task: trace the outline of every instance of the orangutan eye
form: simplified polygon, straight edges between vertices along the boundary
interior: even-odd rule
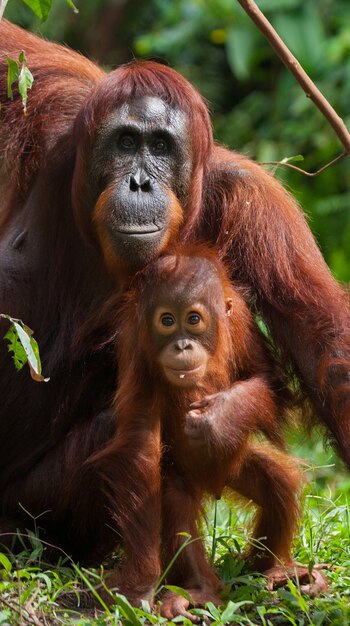
[[[136,146],[135,139],[132,135],[126,134],[120,137],[118,142],[120,147],[121,148],[126,151],[129,151],[135,148],[135,144]]]
[[[162,325],[166,327],[169,327],[175,324],[175,318],[170,314],[167,313],[162,315],[160,320]]]
[[[197,325],[201,322],[202,318],[201,317],[198,313],[193,313],[193,312],[189,314],[187,319],[187,323],[191,325]]]
[[[168,150],[168,146],[167,142],[163,139],[158,139],[156,140],[155,140],[152,146],[153,153],[156,155],[163,155],[167,154]]]

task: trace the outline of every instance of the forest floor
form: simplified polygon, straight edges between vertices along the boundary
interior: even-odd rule
[[[247,505],[234,506],[221,501],[208,512],[208,521],[204,533],[207,537],[208,551],[224,582],[223,605],[218,608],[210,604],[203,609],[194,609],[201,623],[217,625],[235,624],[273,626],[290,624],[295,626],[314,625],[350,626],[350,473],[346,472],[331,450],[324,449],[320,437],[306,444],[294,437],[292,453],[306,461],[302,464],[305,475],[304,516],[294,549],[294,560],[311,568],[314,564],[327,563],[331,569],[325,572],[329,582],[328,592],[313,599],[303,594],[299,586],[290,580],[285,587],[269,592],[264,576],[249,572],[240,556],[249,539],[249,524],[252,509]],[[136,610],[121,596],[114,596],[115,604],[108,608],[95,590],[96,609],[87,608],[86,599],[101,582],[101,572],[81,568],[66,559],[55,568],[45,565],[45,551],[39,537],[32,536],[32,551],[25,550],[13,559],[0,551],[0,626],[120,626],[138,626],[152,624],[183,623],[188,626],[192,623],[183,618],[177,618],[172,622],[150,613],[147,606]]]

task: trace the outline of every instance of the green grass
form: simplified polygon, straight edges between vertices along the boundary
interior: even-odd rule
[[[220,571],[224,584],[224,604],[219,609],[210,604],[203,610],[198,609],[193,611],[215,625],[240,624],[269,626],[286,625],[350,625],[350,476],[331,452],[323,448],[321,440],[316,438],[307,444],[295,437],[292,445],[293,453],[306,460],[305,475],[306,482],[303,520],[294,550],[295,561],[311,567],[314,563],[327,563],[333,567],[327,574],[329,581],[329,592],[314,599],[302,594],[298,586],[290,581],[286,587],[272,592],[267,591],[265,578],[248,571],[244,562],[238,557],[249,539],[250,508],[245,506],[233,507],[220,500],[214,516],[214,509],[209,512],[207,534],[208,550]],[[149,613],[149,606],[134,610],[123,597],[115,596],[115,604],[111,609],[105,606],[99,592],[95,592],[97,609],[84,609],[85,590],[94,589],[101,583],[101,572],[80,568],[67,559],[54,569],[44,565],[43,545],[33,536],[33,549],[10,559],[8,555],[0,553],[0,626],[11,625],[55,626],[59,625],[98,626],[155,624],[170,623]],[[188,620],[177,618],[174,622],[190,624]]]

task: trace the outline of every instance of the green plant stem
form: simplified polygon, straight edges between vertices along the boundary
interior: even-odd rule
[[[190,536],[186,537],[186,538],[184,542],[179,548],[162,574],[157,582],[155,586],[154,596],[156,596],[159,592],[163,581],[166,577],[169,571],[176,560],[180,554],[187,546],[196,541],[198,541],[198,538],[193,538]]]
[[[210,560],[211,566],[214,566],[215,557],[216,549],[216,538],[217,518],[217,502],[219,501],[215,500],[214,515],[213,529],[212,542],[211,556]]]

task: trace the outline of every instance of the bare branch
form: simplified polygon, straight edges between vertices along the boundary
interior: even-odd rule
[[[306,96],[310,98],[323,114],[331,125],[345,148],[347,153],[350,153],[350,134],[344,122],[338,115],[328,101],[319,90],[314,83],[303,69],[300,64],[284,43],[270,23],[253,0],[238,0],[239,3],[263,34],[282,61],[293,75],[306,94]]]
[[[315,177],[339,161],[348,156],[348,152],[343,152],[330,162],[320,168],[314,172],[309,172],[298,167],[293,164],[283,161],[260,162],[261,165],[273,165],[276,167],[282,166],[291,168],[309,177]]]
[[[8,0],[0,0],[0,21],[2,17],[5,10],[6,6],[8,2]]]

